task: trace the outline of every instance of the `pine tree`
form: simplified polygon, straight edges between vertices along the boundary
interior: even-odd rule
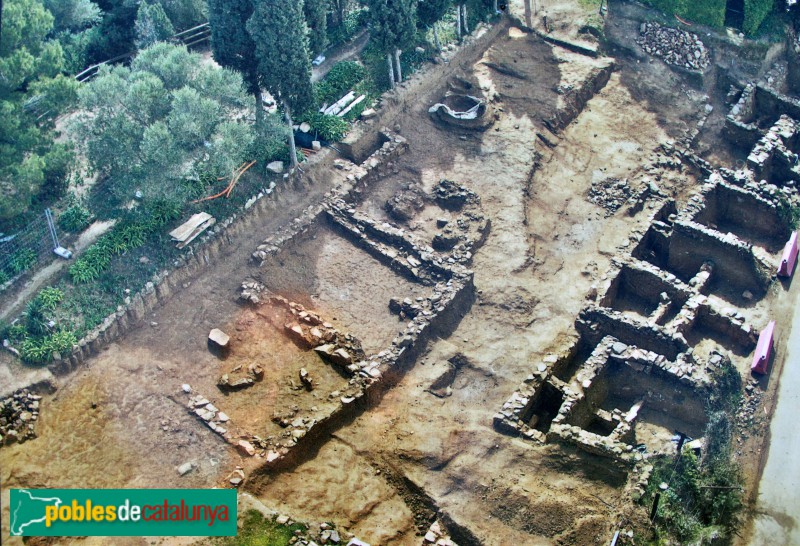
[[[327,34],[327,2],[316,0],[306,0],[303,4],[304,15],[309,31],[309,47],[310,53],[315,55],[320,53],[324,50],[328,43]]]
[[[135,44],[138,49],[143,49],[159,41],[163,41],[173,35],[175,31],[171,22],[160,4],[149,4],[143,0],[138,9],[135,24],[136,37]]]
[[[292,111],[303,111],[313,103],[313,93],[310,80],[311,66],[308,51],[307,28],[303,17],[302,4],[292,0],[255,0],[253,13],[246,26],[253,39],[258,60],[258,71],[259,81],[282,106],[287,124],[292,127]],[[290,155],[293,167],[298,166],[293,131],[289,135]]]
[[[211,44],[214,58],[220,65],[240,72],[247,86],[248,92],[255,97],[256,114],[257,124],[260,128],[263,117],[263,110],[258,73],[258,61],[255,50],[255,43],[245,27],[253,12],[253,2],[249,0],[208,0],[208,13],[211,30]]]

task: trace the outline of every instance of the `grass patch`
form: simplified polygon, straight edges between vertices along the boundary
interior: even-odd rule
[[[240,528],[236,537],[223,537],[215,539],[210,543],[216,546],[287,546],[294,535],[296,531],[306,532],[306,527],[297,523],[290,525],[282,525],[277,523],[274,518],[267,519],[260,512],[251,509],[243,514]]]
[[[736,532],[740,524],[740,514],[743,507],[742,492],[743,481],[739,466],[731,460],[733,432],[733,415],[739,406],[741,398],[741,379],[735,367],[726,359],[715,375],[715,387],[708,404],[708,422],[704,435],[705,442],[701,459],[687,449],[677,458],[662,455],[653,459],[654,469],[646,491],[640,502],[649,509],[662,482],[668,484],[669,488],[661,494],[661,500],[654,524],[653,536],[643,543],[650,544],[664,544],[676,540],[680,544],[709,544],[726,543]]]

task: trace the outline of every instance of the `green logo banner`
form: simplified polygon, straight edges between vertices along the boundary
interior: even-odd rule
[[[15,536],[235,536],[237,527],[237,498],[235,489],[11,489],[10,494],[10,535]]]

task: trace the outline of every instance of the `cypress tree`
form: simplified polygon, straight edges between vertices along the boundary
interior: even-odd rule
[[[316,0],[306,0],[303,4],[303,9],[306,22],[309,29],[309,52],[315,55],[320,53],[324,50],[328,43],[327,34],[327,2]]]
[[[208,16],[211,29],[211,45],[214,58],[220,65],[237,71],[241,73],[248,90],[255,98],[257,124],[260,126],[263,119],[263,110],[258,73],[258,61],[256,57],[255,44],[245,26],[253,12],[253,2],[249,0],[208,0]]]
[[[423,28],[433,28],[434,41],[437,50],[441,50],[441,46],[438,35],[436,24],[444,16],[451,5],[451,0],[420,0],[417,7],[418,23]]]
[[[260,84],[267,88],[276,100],[282,105],[286,121],[292,129],[292,111],[301,111],[309,107],[313,101],[313,93],[310,80],[311,66],[308,51],[308,34],[303,15],[302,3],[291,0],[255,0],[253,13],[246,26],[255,44],[255,50],[258,61],[258,76]],[[289,142],[292,165],[296,167],[297,162],[293,131],[290,131]]]
[[[393,57],[396,62],[397,83],[402,81],[402,73],[400,65],[400,53],[402,48],[413,45],[416,31],[416,0],[370,0],[368,5],[372,24],[371,29],[371,39],[375,41],[381,51],[387,55],[387,61],[389,68],[391,84],[394,88],[395,80],[395,73],[393,67]]]

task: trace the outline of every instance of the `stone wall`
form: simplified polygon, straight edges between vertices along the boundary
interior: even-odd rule
[[[772,271],[754,255],[751,246],[732,234],[724,234],[697,223],[685,220],[675,222],[670,239],[670,246],[668,264],[669,269],[683,275],[693,276],[708,260],[715,265],[715,275],[722,281],[741,291],[748,290],[759,296],[764,294],[771,280]]]
[[[780,215],[775,203],[767,200],[757,195],[719,180],[714,184],[706,185],[701,194],[705,201],[692,219],[697,222],[713,227],[718,224],[723,224],[765,237],[774,238],[782,242],[788,239],[790,232],[789,227]]]

